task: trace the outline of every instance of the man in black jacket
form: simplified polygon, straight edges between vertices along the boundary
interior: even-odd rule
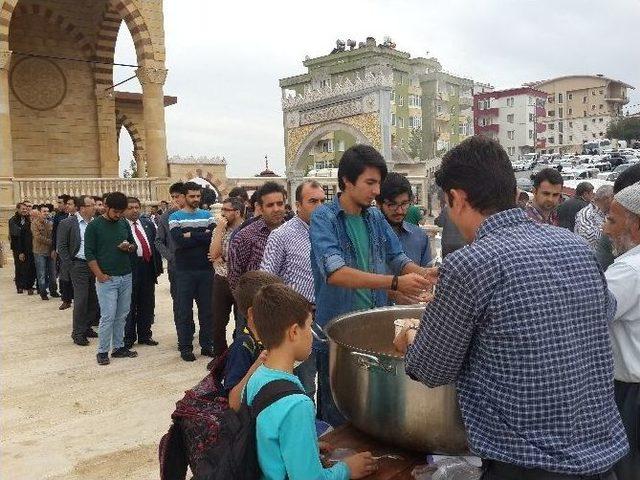
[[[148,217],[141,217],[141,201],[134,197],[127,197],[128,206],[124,214],[131,228],[132,233],[138,249],[131,254],[132,276],[132,291],[130,309],[125,325],[124,344],[129,350],[137,340],[139,344],[155,346],[159,343],[152,338],[151,326],[154,320],[155,302],[155,286],[159,275],[163,273],[162,261],[160,255],[155,246],[156,228]]]
[[[557,207],[558,221],[558,226],[568,229],[573,232],[575,227],[575,218],[577,213],[591,202],[594,194],[594,188],[592,184],[588,182],[582,182],[577,185],[574,197],[564,202]]]
[[[15,268],[15,283],[18,294],[22,293],[26,289],[29,295],[33,295],[33,288],[36,275],[33,251],[31,225],[28,206],[23,202],[16,204],[16,213],[9,221],[10,247],[13,252]]]

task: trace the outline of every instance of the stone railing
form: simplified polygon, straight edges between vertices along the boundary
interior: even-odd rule
[[[83,194],[88,195],[99,196],[109,192],[119,191],[127,195],[139,198],[143,204],[150,203],[157,201],[155,183],[156,178],[134,178],[130,179],[118,178],[83,178],[19,178],[13,180],[14,188],[14,199],[16,203],[25,200],[29,200],[34,203],[54,202],[61,193],[76,196]]]

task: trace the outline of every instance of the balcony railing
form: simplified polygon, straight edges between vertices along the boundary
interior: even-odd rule
[[[144,203],[156,201],[154,183],[156,178],[134,178],[130,179],[118,178],[17,178],[13,180],[15,201],[29,200],[35,203],[54,202],[59,195],[65,194],[73,196],[86,195],[99,196],[109,192],[119,191],[129,196],[137,197]]]
[[[614,103],[619,103],[626,104],[629,102],[629,98],[626,96],[619,96],[616,94],[607,94],[605,97],[605,101],[611,102]]]
[[[489,108],[478,110],[476,112],[477,116],[480,117],[495,117],[499,115],[499,108],[495,107],[491,108]]]
[[[497,124],[491,124],[489,125],[484,125],[486,126],[478,125],[475,128],[475,133],[480,134],[490,132],[499,133],[499,125]]]

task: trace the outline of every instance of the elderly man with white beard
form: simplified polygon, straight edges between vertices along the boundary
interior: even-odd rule
[[[615,195],[605,222],[604,231],[611,239],[616,259],[606,272],[608,287],[615,297],[617,302],[616,314],[610,328],[615,364],[615,397],[627,434],[630,447],[630,452],[620,460],[615,469],[618,479],[640,480],[640,183],[636,183],[622,190]]]

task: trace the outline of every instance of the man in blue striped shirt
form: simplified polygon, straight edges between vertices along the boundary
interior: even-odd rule
[[[315,289],[310,257],[311,245],[309,234],[309,226],[311,215],[315,209],[324,203],[325,193],[321,185],[316,181],[308,180],[299,185],[296,189],[295,195],[297,215],[278,228],[272,231],[268,238],[260,268],[281,278],[285,284],[305,297],[311,304],[315,306]],[[296,368],[295,373],[301,381],[308,395],[313,398],[315,394],[316,363],[315,356],[312,352],[308,359]]]
[[[446,194],[452,220],[471,244],[448,255],[442,263],[434,300],[427,306],[415,340],[406,353],[406,373],[431,387],[455,382],[471,451],[485,460],[484,480],[511,479],[614,479],[612,468],[628,449],[627,439],[614,401],[612,352],[607,325],[615,313],[616,302],[589,246],[568,230],[535,222],[515,206],[516,182],[507,154],[496,141],[474,136],[446,153],[435,181]],[[395,343],[402,352],[412,334],[404,330]]]
[[[212,266],[207,256],[211,240],[211,232],[216,226],[211,212],[198,208],[201,198],[201,188],[196,182],[188,182],[184,184],[185,198],[185,207],[169,215],[169,225],[170,233],[176,245],[175,258],[176,297],[177,305],[176,327],[181,358],[185,361],[195,361],[192,344],[195,328],[193,317],[193,300],[198,305],[199,341],[202,355],[214,357],[212,323],[211,319],[212,311],[211,299],[212,295],[213,273]]]

